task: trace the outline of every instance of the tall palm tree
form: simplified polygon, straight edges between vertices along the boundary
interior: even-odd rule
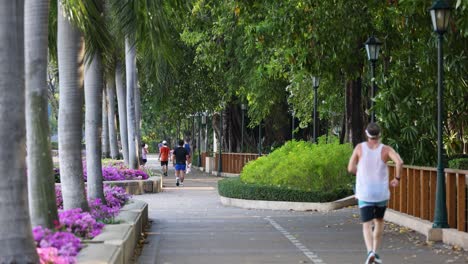
[[[129,158],[129,162],[128,166],[132,169],[137,169],[139,166],[138,154],[138,150],[136,128],[135,103],[136,76],[136,49],[134,40],[126,36],[125,43],[125,48],[126,72],[127,94],[127,119],[128,141]]]
[[[28,154],[27,159],[28,174],[29,204],[32,225],[54,228],[54,221],[58,220],[57,206],[55,200],[55,190],[54,177],[52,173],[53,167],[49,137],[47,79],[47,67],[48,29],[49,0],[27,0],[25,3],[25,70],[26,76],[26,111],[27,145]]]
[[[103,119],[102,112],[108,112],[103,110],[103,101],[107,101],[103,95],[103,74],[102,63],[100,54],[96,52],[92,58],[87,61],[85,69],[85,129],[86,151],[87,182],[88,198],[105,200],[103,189],[103,185],[101,155],[101,138]]]
[[[124,85],[122,65],[119,61],[116,64],[115,75],[117,95],[118,106],[119,118],[119,127],[121,142],[122,149],[122,153],[124,160],[125,165],[129,165],[128,142],[127,119],[126,86]]]
[[[59,152],[60,172],[64,209],[81,208],[86,211],[89,209],[85,194],[85,190],[83,178],[83,168],[81,154],[82,126],[83,88],[84,46],[84,39],[78,27],[72,24],[67,18],[64,7],[61,0],[58,0],[58,23],[57,41],[60,93],[58,125],[59,141]]]
[[[115,74],[111,74],[113,75],[107,77],[107,84],[106,88],[107,92],[108,110],[108,123],[109,131],[110,151],[110,155],[112,159],[117,159],[118,157],[117,133],[116,128],[117,130],[116,123],[116,115],[115,111],[116,107],[115,102],[116,98],[115,93]]]
[[[107,94],[107,90],[103,88],[102,95],[102,124],[102,156],[106,158],[108,158],[110,153],[109,149],[110,147],[109,137],[108,118],[108,107]]]
[[[0,1],[0,40],[2,40],[2,48],[0,48],[0,113],[0,166],[3,178],[0,182],[0,223],[0,263],[39,263],[32,235],[28,206],[28,199],[26,173],[26,125],[24,110],[25,106],[24,53],[24,0],[17,1]]]

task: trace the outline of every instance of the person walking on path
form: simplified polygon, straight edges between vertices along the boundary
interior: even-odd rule
[[[169,157],[170,150],[168,146],[167,147],[167,143],[165,140],[162,142],[162,146],[159,151],[159,158],[158,158],[160,161],[164,176],[167,176],[168,167]]]
[[[367,258],[365,263],[383,263],[377,252],[380,246],[383,236],[384,222],[383,220],[388,201],[390,197],[388,168],[387,161],[392,160],[396,166],[396,173],[395,178],[391,180],[390,185],[393,187],[397,187],[399,183],[403,162],[398,153],[392,148],[381,143],[380,140],[380,127],[375,123],[370,123],[365,132],[367,136],[367,141],[361,143],[356,146],[349,161],[348,167],[348,171],[356,175],[356,195],[360,212],[360,217],[363,224],[363,234],[367,250]]]
[[[141,150],[142,154],[141,158],[142,162],[142,167],[144,167],[147,162],[148,146],[148,145],[144,143],[141,147],[143,148]]]
[[[186,164],[189,158],[189,154],[185,147],[184,146],[184,142],[183,140],[179,140],[178,145],[178,147],[174,149],[172,158],[173,164],[175,168],[176,182],[176,186],[183,186],[183,184],[185,176]]]
[[[188,173],[190,172],[192,160],[191,147],[188,139],[185,139],[184,145],[183,146],[186,150],[188,154],[187,161],[186,173]]]

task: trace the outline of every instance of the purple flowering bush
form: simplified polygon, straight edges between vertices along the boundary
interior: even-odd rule
[[[104,181],[110,181],[133,180],[145,180],[149,178],[149,175],[143,170],[138,169],[138,170],[133,169],[129,169],[124,166],[123,163],[114,163],[116,164],[106,166],[102,168],[102,175]],[[59,168],[54,168],[54,172],[55,182],[58,183],[60,182],[60,172]],[[87,180],[87,174],[86,163],[84,160],[83,165],[83,176],[86,183]]]
[[[130,199],[131,195],[127,194],[124,188],[117,186],[112,186],[105,184],[104,187],[104,192],[106,201],[108,206],[112,207],[116,207],[120,208]]]
[[[76,208],[68,210],[59,212],[59,218],[60,222],[65,229],[66,230],[78,236],[86,239],[90,239],[96,236],[101,233],[104,224],[96,221],[90,213],[86,212],[82,212],[81,208]]]
[[[101,200],[99,198],[97,199],[93,199],[89,201],[90,211],[90,213],[95,220],[96,218],[96,221],[108,224],[113,222],[114,218],[118,213],[121,207],[117,206],[113,207],[106,204],[103,204]]]
[[[123,187],[115,186],[111,186],[107,184],[104,184],[104,193],[107,207],[116,208],[120,209],[131,197],[131,195],[127,194],[124,188]],[[56,187],[55,185],[56,199],[57,207],[59,210],[63,210],[63,200],[62,195],[61,188],[58,184]],[[89,201],[90,207],[93,202],[94,201]]]
[[[105,223],[111,223],[123,205],[132,197],[126,193],[124,188],[117,186],[110,186],[106,184],[104,190],[106,205],[99,199],[92,199],[88,201],[90,208],[90,212],[84,212],[79,208],[63,211],[63,201],[61,189],[59,185],[55,186],[57,208],[61,209],[59,212],[59,222],[55,223],[55,228],[52,230],[38,226],[33,229],[33,234],[41,264],[55,264],[76,263],[76,256],[82,247],[80,238],[85,239],[90,239],[101,233]]]
[[[53,247],[43,248],[38,248],[40,247],[36,248],[39,258],[40,262],[38,263],[43,264],[65,264],[76,263],[76,260],[72,257],[66,257],[60,256],[57,248]]]
[[[65,260],[64,264],[65,263],[75,263],[74,258],[82,247],[81,240],[72,233],[67,231],[61,231],[55,232],[46,228],[40,227],[42,226],[38,226],[33,229],[33,236],[37,247],[42,249],[49,248],[56,248],[56,252],[50,249],[46,250],[40,250],[40,256],[43,255],[42,261],[46,261],[43,263],[50,263],[50,259],[55,259],[60,257],[57,262],[53,261],[51,263],[56,263],[59,261]]]

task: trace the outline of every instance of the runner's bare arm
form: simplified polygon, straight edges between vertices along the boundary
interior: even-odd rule
[[[400,178],[403,164],[403,161],[398,153],[392,148],[388,146],[387,146],[389,149],[388,154],[390,159],[395,163],[396,169],[396,173],[395,177],[398,179]]]
[[[356,175],[357,171],[357,165],[359,158],[359,156],[360,144],[356,146],[349,161],[348,166],[348,172],[353,174]]]

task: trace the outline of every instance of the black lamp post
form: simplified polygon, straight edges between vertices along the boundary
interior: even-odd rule
[[[207,152],[208,152],[208,145],[207,147],[208,142],[208,138],[207,121],[207,114],[206,112],[201,116],[201,120],[202,128],[205,128],[204,143],[204,151]]]
[[[258,151],[258,155],[261,156],[262,156],[262,128],[261,130],[262,126],[262,121],[260,121],[259,126],[259,132],[258,130],[259,136]]]
[[[314,90],[314,103],[313,122],[313,142],[316,143],[317,143],[317,91],[319,86],[320,80],[320,78],[315,76],[312,76],[312,82]]]
[[[291,110],[292,124],[291,136],[291,140],[294,140],[294,136],[295,122],[295,111],[293,110]]]
[[[241,153],[243,153],[244,140],[244,136],[245,116],[245,111],[247,108],[248,107],[244,104],[241,104],[241,112],[242,117],[241,126]]]
[[[443,153],[443,122],[445,118],[443,106],[443,94],[444,90],[443,81],[443,52],[442,48],[443,40],[443,34],[447,31],[451,8],[444,0],[437,0],[429,10],[431,15],[432,23],[435,31],[438,35],[438,93],[437,100],[438,104],[437,115],[437,126],[438,130],[437,143],[438,146],[437,151],[438,160],[437,171],[437,178],[436,199],[433,228],[448,228],[446,201],[446,194]]]
[[[218,169],[217,176],[219,177],[221,176],[222,168],[222,151],[223,133],[223,109],[221,109],[220,112],[220,130],[219,147],[218,165]]]
[[[376,92],[375,77],[375,66],[376,62],[378,59],[379,52],[382,44],[376,37],[372,36],[364,43],[367,51],[368,59],[371,63],[371,83],[372,87],[371,102],[371,107],[372,111],[371,116],[371,122],[375,122],[375,115],[374,104]]]
[[[200,113],[198,113],[199,118],[198,123],[198,142],[197,146],[198,150],[198,167],[201,167],[201,122],[202,114]]]

